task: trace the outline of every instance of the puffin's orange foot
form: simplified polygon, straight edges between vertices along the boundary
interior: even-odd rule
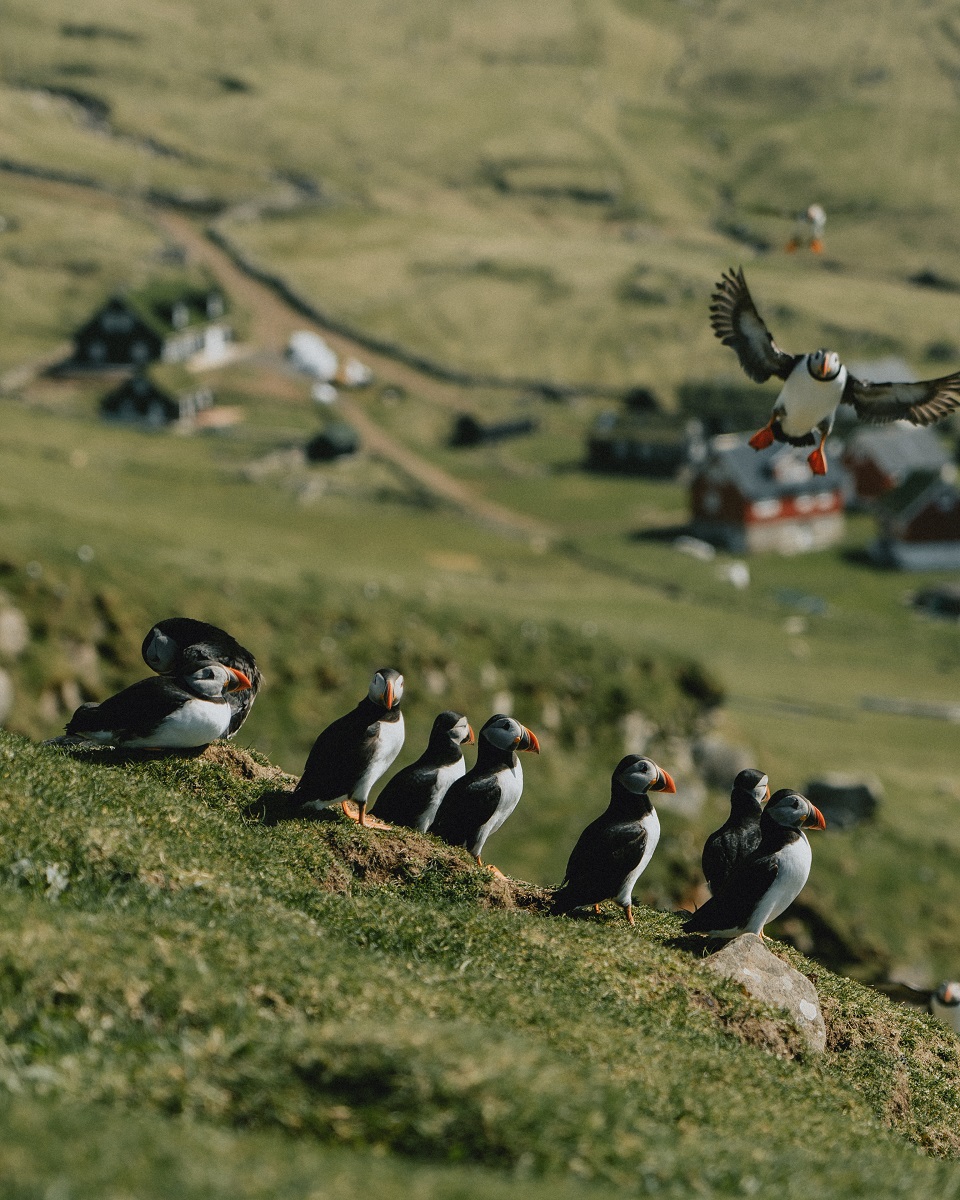
[[[819,239],[813,239],[810,244],[810,249],[813,253],[820,254],[823,250],[823,242]]]
[[[810,453],[807,460],[814,475],[827,475],[827,463],[822,448],[819,447]]]
[[[785,246],[785,251],[788,253],[795,253],[799,247],[799,242],[795,239],[791,238]]]
[[[770,446],[775,440],[772,430],[769,426],[760,430],[750,438],[748,444],[757,451],[762,450]]]
[[[632,905],[626,905],[626,914],[628,921],[631,926],[634,926],[635,924]]]
[[[358,821],[359,814],[352,801],[346,800],[341,801],[341,810],[346,817],[353,821]]]

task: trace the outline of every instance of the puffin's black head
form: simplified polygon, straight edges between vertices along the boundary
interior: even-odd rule
[[[494,714],[480,730],[480,736],[500,750],[527,751],[540,754],[539,742],[533,733],[514,719],[503,714]]]
[[[447,710],[437,715],[432,728],[431,740],[436,737],[448,740],[455,745],[466,744],[473,744],[475,740],[475,735],[465,716],[451,710]]]
[[[770,799],[764,810],[764,816],[772,819],[782,826],[796,828],[824,829],[826,825],[823,815],[806,797],[790,789],[779,789]]]
[[[368,698],[375,703],[389,711],[398,706],[403,694],[403,676],[393,668],[381,668],[375,672],[368,691]]]
[[[613,781],[619,783],[627,790],[635,794],[642,794],[650,790],[676,793],[676,786],[672,777],[652,760],[643,756],[633,754],[625,756],[613,771]]]
[[[960,1006],[960,983],[953,981],[945,981],[939,985],[934,994],[939,1003],[945,1006],[951,1007]]]
[[[183,682],[187,689],[199,697],[207,699],[219,699],[224,695],[252,688],[251,681],[244,672],[216,662],[208,662],[183,676]]]
[[[837,378],[842,366],[841,361],[837,353],[826,349],[818,349],[807,356],[807,368],[810,375],[818,381],[830,381]]]
[[[752,794],[757,801],[761,803],[770,798],[769,784],[767,775],[760,770],[751,768],[739,772],[734,781],[733,789]]]

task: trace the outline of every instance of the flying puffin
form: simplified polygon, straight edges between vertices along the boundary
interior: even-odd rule
[[[132,749],[199,748],[228,735],[232,713],[230,698],[234,693],[250,689],[252,683],[243,671],[212,661],[177,677],[153,676],[136,683],[98,704],[88,703],[80,706],[69,721],[61,744],[91,743]]]
[[[932,1015],[958,1033],[960,1033],[960,983],[953,981],[945,981],[930,995],[930,1010]]]
[[[429,831],[451,845],[464,846],[482,866],[481,854],[486,841],[511,815],[521,796],[523,784],[522,767],[515,751],[540,752],[538,740],[531,731],[509,716],[495,713],[482,727],[477,740],[478,752],[475,767],[451,784],[442,800]]]
[[[463,776],[466,769],[460,745],[474,743],[475,736],[465,716],[452,711],[444,711],[435,718],[426,750],[419,759],[396,774],[386,785],[376,801],[375,814],[378,819],[426,832],[433,821],[442,798],[452,783]]]
[[[160,675],[179,675],[191,672],[197,664],[212,661],[241,671],[249,679],[249,687],[245,690],[231,693],[228,697],[232,714],[227,736],[235,735],[246,718],[261,686],[261,674],[253,655],[225,631],[211,624],[189,618],[178,617],[162,620],[153,626],[142,643],[142,656],[149,667]]]
[[[322,807],[342,798],[344,814],[353,817],[346,805],[347,799],[358,803],[358,822],[364,826],[366,805],[372,787],[394,761],[402,748],[404,737],[404,721],[399,706],[403,693],[403,675],[391,668],[381,668],[375,672],[366,695],[353,710],[333,722],[319,734],[308,756],[302,776],[293,794],[294,803],[307,810]]]
[[[793,234],[785,247],[786,253],[794,253],[798,250],[807,247],[815,254],[820,254],[823,250],[823,234],[826,222],[826,214],[824,208],[818,204],[811,204],[805,211],[797,215]]]
[[[676,785],[670,775],[649,758],[630,754],[621,760],[612,775],[610,803],[606,811],[582,832],[569,858],[564,882],[553,898],[552,913],[561,915],[575,908],[613,898],[624,908],[629,923],[633,925],[632,890],[651,859],[660,837],[660,822],[648,795],[649,790],[675,793]]]
[[[685,931],[706,933],[720,937],[731,938],[747,931],[763,937],[763,926],[786,910],[805,885],[811,866],[811,851],[803,828],[824,829],[825,823],[822,813],[805,797],[789,789],[781,789],[775,793],[767,804],[760,819],[760,841],[756,850],[733,869],[718,893],[700,907],[684,925]]]
[[[736,776],[731,793],[731,811],[727,821],[707,838],[702,854],[702,869],[712,895],[717,893],[734,867],[756,849],[760,841],[760,821],[763,804],[770,796],[767,774],[755,769],[745,769]]]
[[[836,352],[824,348],[802,355],[787,354],[777,346],[754,305],[741,269],[729,269],[717,284],[710,309],[712,330],[722,343],[733,348],[746,374],[758,384],[775,375],[784,382],[768,424],[748,440],[756,451],[769,447],[775,440],[797,446],[816,446],[807,459],[814,474],[825,475],[828,469],[823,449],[839,404],[851,405],[862,422],[883,423],[904,419],[915,425],[929,425],[943,418],[960,405],[960,372],[932,380],[909,383],[873,383],[859,380],[849,373]]]

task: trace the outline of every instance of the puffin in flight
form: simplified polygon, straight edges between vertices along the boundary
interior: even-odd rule
[[[615,899],[625,911],[629,923],[633,925],[632,890],[651,859],[660,837],[659,819],[648,795],[649,791],[676,792],[676,786],[671,776],[650,759],[639,755],[628,755],[621,760],[612,775],[610,804],[607,809],[582,832],[569,858],[564,881],[554,896],[551,911],[558,916],[585,905],[598,905],[604,899]]]
[[[702,905],[684,925],[685,931],[706,933],[730,939],[748,931],[763,938],[763,926],[784,911],[800,893],[808,878],[812,855],[803,828],[825,829],[823,814],[805,797],[789,789],[781,789],[770,798],[760,819],[760,842],[755,851],[733,869],[716,895]]]
[[[348,713],[334,721],[319,734],[308,756],[302,776],[293,794],[293,802],[303,810],[319,809],[341,798],[344,813],[352,819],[352,814],[347,807],[348,800],[358,803],[358,822],[364,826],[366,806],[372,786],[386,772],[401,750],[404,739],[404,722],[399,706],[403,693],[403,675],[391,668],[381,668],[374,673],[367,695]]]
[[[481,854],[486,841],[509,817],[519,801],[523,786],[522,769],[516,751],[540,753],[539,741],[531,731],[509,716],[495,713],[482,727],[477,738],[478,755],[473,769],[451,784],[442,800],[429,831],[451,845],[464,846],[482,867]]]
[[[80,706],[67,724],[64,739],[53,739],[63,744],[91,743],[128,749],[182,749],[199,748],[227,736],[232,716],[230,697],[237,692],[250,689],[251,683],[245,672],[211,661],[177,677],[153,676],[136,683],[98,704],[87,703]]]
[[[261,674],[253,655],[225,631],[211,624],[189,618],[178,617],[162,620],[153,626],[142,643],[142,655],[147,665],[160,675],[181,675],[190,673],[200,663],[217,662],[242,672],[250,682],[248,688],[228,695],[232,715],[227,736],[235,734],[246,718],[260,688]]]
[[[823,447],[840,403],[852,406],[861,422],[878,423],[906,420],[915,425],[931,425],[960,406],[960,372],[932,380],[909,383],[870,383],[853,377],[833,350],[823,349],[800,355],[787,354],[777,346],[754,305],[741,269],[729,269],[717,284],[709,311],[714,335],[735,351],[746,374],[758,384],[775,375],[784,382],[767,425],[751,437],[748,444],[758,451],[768,447],[776,440],[796,446],[815,446],[807,459],[814,474],[826,475],[827,467]]]
[[[377,799],[374,814],[380,820],[426,832],[433,821],[442,798],[452,783],[463,776],[466,770],[461,744],[474,744],[475,736],[465,716],[453,711],[443,711],[435,718],[426,750],[416,761],[397,773],[386,785]]]
[[[717,894],[733,868],[756,849],[760,841],[760,820],[764,803],[770,796],[768,777],[761,770],[745,769],[736,776],[731,793],[731,810],[726,822],[708,837],[703,849],[701,864],[711,894]]]

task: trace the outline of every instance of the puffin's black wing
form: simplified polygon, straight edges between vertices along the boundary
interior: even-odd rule
[[[429,832],[452,845],[472,845],[479,831],[494,815],[500,802],[502,793],[497,774],[470,772],[453,783],[444,796]]]
[[[760,840],[759,820],[735,826],[725,825],[709,836],[704,846],[701,861],[702,870],[712,894],[718,894],[732,870],[758,847]]]
[[[356,709],[334,721],[319,734],[308,756],[303,773],[293,793],[301,803],[317,802],[323,804],[348,796],[360,777],[373,752],[379,730],[377,722],[369,723],[369,715]]]
[[[616,896],[628,875],[640,864],[647,844],[647,831],[640,822],[625,822],[611,823],[600,817],[583,831],[571,854],[567,865],[565,882],[554,898],[554,912],[562,913],[583,905],[597,903]]]
[[[401,770],[391,778],[381,792],[374,807],[376,818],[398,825],[413,827],[423,815],[431,799],[438,774],[438,767],[423,765],[418,761]]]
[[[157,676],[139,681],[99,704],[84,704],[77,709],[66,726],[66,734],[112,733],[120,740],[149,736],[162,721],[191,697],[169,678]]]
[[[718,893],[700,907],[684,925],[686,931],[708,932],[740,928],[745,924],[776,878],[779,869],[775,854],[766,854],[761,857],[753,857],[735,867]]]
[[[723,274],[711,298],[710,319],[715,334],[723,344],[734,349],[745,372],[755,382],[762,383],[773,375],[786,380],[800,359],[783,351],[777,346],[757,310],[747,287],[742,269],[731,269]]]
[[[870,423],[884,423],[903,419],[919,426],[930,425],[943,418],[960,406],[960,371],[950,375],[931,380],[908,383],[897,382],[876,384],[860,380],[848,374],[841,402],[853,406],[861,420]]]

